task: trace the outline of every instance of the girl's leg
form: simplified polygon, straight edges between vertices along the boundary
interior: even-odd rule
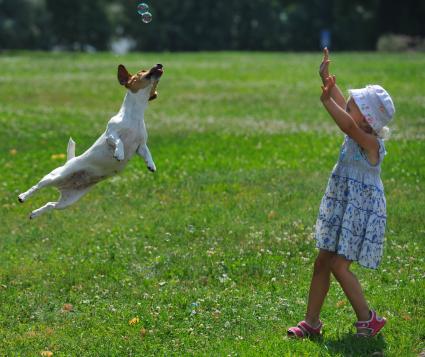
[[[360,284],[356,277],[349,269],[352,262],[340,256],[338,256],[333,260],[331,269],[333,274],[341,286],[345,294],[349,300],[356,314],[359,321],[365,321],[369,320],[370,316],[369,311],[369,307],[366,301]]]
[[[333,261],[336,257],[336,253],[323,250],[321,248],[314,264],[314,269],[309,292],[307,311],[306,313],[305,320],[310,326],[314,327],[319,324],[320,311],[329,289],[331,269]]]

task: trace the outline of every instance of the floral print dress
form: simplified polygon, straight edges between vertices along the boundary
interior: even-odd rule
[[[316,240],[318,248],[337,253],[349,260],[356,261],[361,265],[369,268],[376,269],[381,261],[386,223],[386,203],[383,186],[380,176],[382,161],[386,153],[383,140],[379,139],[379,162],[375,165],[370,164],[365,153],[357,143],[346,135],[338,160],[331,173],[325,193],[322,199],[316,224]]]

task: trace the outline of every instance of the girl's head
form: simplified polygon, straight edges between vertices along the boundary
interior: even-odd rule
[[[385,89],[378,85],[369,85],[361,89],[354,89],[349,91],[351,97],[349,99],[347,106],[347,110],[359,126],[360,128],[369,133],[373,133],[380,137],[385,138],[388,134],[389,130],[387,125],[392,119],[395,112],[395,108],[391,97]]]

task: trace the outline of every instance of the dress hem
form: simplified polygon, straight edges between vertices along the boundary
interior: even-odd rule
[[[348,257],[344,254],[336,251],[337,250],[332,250],[329,248],[321,246],[318,244],[316,244],[316,248],[326,251],[334,253],[337,255],[342,257],[352,262],[356,262],[361,266],[368,269],[377,270],[380,263],[380,262],[375,266],[366,265],[357,259]]]

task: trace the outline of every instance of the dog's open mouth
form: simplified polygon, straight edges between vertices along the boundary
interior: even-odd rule
[[[153,78],[157,80],[162,76],[163,72],[163,65],[161,64],[157,64],[156,66],[152,67],[149,71],[148,75],[145,77],[149,79],[152,78]]]

